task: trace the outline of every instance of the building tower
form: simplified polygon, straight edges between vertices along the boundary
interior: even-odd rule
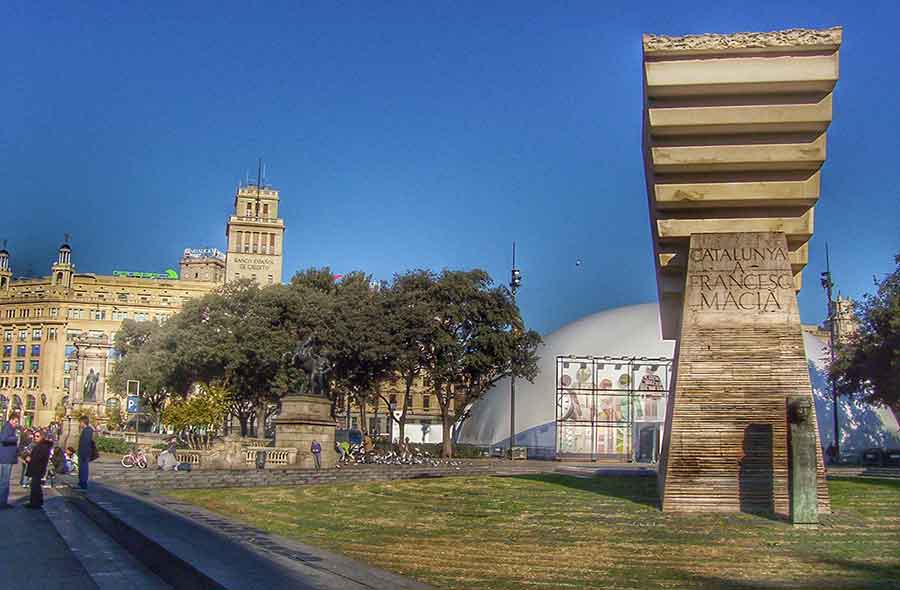
[[[284,221],[278,216],[279,190],[265,184],[261,171],[255,182],[247,182],[238,186],[234,199],[234,210],[228,221],[226,229],[227,244],[225,278],[226,282],[244,278],[251,278],[261,286],[281,283],[282,277]]]
[[[71,247],[66,242],[59,247],[57,261],[51,266],[51,285],[63,288],[71,288],[72,284],[72,279],[75,269],[71,259],[72,253]]]
[[[12,278],[12,274],[9,267],[9,253],[4,246],[1,250],[0,248],[0,291],[5,291],[9,289],[10,283]]]

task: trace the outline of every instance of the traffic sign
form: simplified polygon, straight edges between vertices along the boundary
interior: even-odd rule
[[[141,412],[141,401],[139,396],[127,396],[126,409],[127,413],[133,414]]]

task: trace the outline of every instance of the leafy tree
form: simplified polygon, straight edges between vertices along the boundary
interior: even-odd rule
[[[378,386],[393,374],[394,367],[391,348],[391,335],[385,321],[386,295],[381,289],[373,287],[371,277],[359,272],[347,274],[333,291],[333,301],[330,311],[331,324],[328,330],[321,332],[322,351],[331,365],[330,378],[337,392],[354,400],[359,410],[363,431],[367,430],[366,407],[377,400]]]
[[[226,393],[223,388],[214,386],[202,386],[198,392],[183,399],[177,399],[169,403],[164,410],[161,419],[164,424],[171,427],[192,449],[206,449],[210,448],[212,440],[224,420],[226,409]]]
[[[426,350],[426,367],[441,413],[443,432],[443,456],[452,457],[451,427],[464,419],[466,409],[500,379],[511,374],[533,381],[538,371],[536,349],[541,340],[537,332],[525,330],[522,319],[509,291],[504,287],[495,287],[487,272],[478,269],[469,271],[444,271],[437,280],[432,295],[436,313],[432,321],[438,325]]]
[[[399,412],[399,418],[390,413],[390,419],[398,424],[400,441],[404,440],[408,409],[408,404],[415,381],[422,375],[427,363],[426,351],[435,334],[437,326],[434,320],[436,314],[435,301],[431,298],[435,288],[436,278],[432,271],[416,270],[395,276],[390,289],[385,292],[385,315],[384,320],[389,333],[389,351],[392,362],[392,372],[399,378],[403,385],[403,395],[398,407],[393,408]],[[378,395],[390,409],[390,402],[381,389]]]
[[[121,356],[117,362],[110,377],[110,384],[115,391],[122,393],[126,392],[126,381],[135,380],[140,381],[140,395],[145,406],[149,407],[157,417],[171,393],[186,395],[191,382],[187,376],[179,373],[177,352],[173,348],[176,339],[170,334],[173,326],[168,325],[180,316],[177,315],[164,326],[151,322],[135,322],[127,319],[116,334],[114,346]]]
[[[855,311],[858,322],[858,329],[836,348],[836,358],[831,370],[838,392],[846,395],[861,392],[867,402],[891,408],[894,414],[900,419],[900,253],[895,258],[896,267],[893,273],[887,276],[879,285],[875,293],[865,295],[864,299],[856,304]]]

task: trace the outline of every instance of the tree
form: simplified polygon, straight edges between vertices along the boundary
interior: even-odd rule
[[[174,391],[183,395],[187,393],[191,381],[177,371],[177,353],[172,350],[172,337],[164,332],[164,328],[154,322],[137,322],[130,320],[125,320],[116,335],[114,345],[120,356],[110,377],[110,383],[113,389],[125,393],[127,380],[136,380],[140,382],[140,395],[145,405],[152,409],[153,413],[158,416],[170,394]]]
[[[398,441],[404,441],[409,399],[416,379],[422,374],[427,362],[426,350],[433,337],[437,327],[434,320],[436,313],[435,302],[432,298],[436,278],[431,271],[417,270],[395,276],[390,289],[385,292],[385,323],[388,329],[390,357],[393,362],[393,374],[399,378],[403,385],[403,393],[399,408],[399,417],[390,412],[389,418],[397,423],[399,431]],[[393,408],[390,400],[379,390],[379,396],[389,408]]]
[[[367,431],[366,407],[373,402],[377,402],[378,386],[393,375],[394,367],[391,346],[391,335],[385,320],[386,296],[382,290],[373,286],[371,277],[359,272],[354,272],[344,276],[333,292],[333,304],[331,308],[331,324],[328,330],[321,333],[322,352],[331,364],[330,378],[337,392],[354,400],[359,408],[362,430]]]
[[[502,378],[511,375],[533,380],[537,373],[537,360],[536,349],[542,340],[536,332],[525,330],[521,315],[508,290],[504,287],[494,287],[490,276],[484,271],[476,269],[469,271],[443,271],[431,292],[435,314],[432,320],[437,327],[426,349],[426,369],[441,411],[443,434],[443,456],[452,457],[452,426],[464,418],[466,408]]]
[[[879,284],[875,293],[865,295],[864,299],[854,306],[859,328],[836,347],[836,359],[830,370],[838,392],[845,395],[861,393],[866,401],[873,404],[888,406],[900,420],[900,253],[895,256],[896,269]]]
[[[168,404],[162,414],[162,422],[173,429],[192,449],[209,449],[213,438],[224,419],[226,410],[226,393],[223,388],[214,386],[202,386],[198,392],[183,399],[177,399]]]

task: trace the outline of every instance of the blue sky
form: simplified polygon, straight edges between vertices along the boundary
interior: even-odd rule
[[[889,272],[900,245],[900,189],[896,180],[900,46],[895,40],[900,2],[524,2],[49,3],[5,1],[0,5],[0,169],[4,173],[0,238],[9,240],[15,274],[46,274],[64,233],[71,233],[78,270],[103,273],[118,269],[155,271],[175,266],[184,247],[225,247],[224,226],[237,181],[264,157],[270,182],[282,190],[282,213],[287,223],[285,277],[305,267],[330,265],[337,273],[361,268],[381,279],[410,268],[484,267],[498,280],[507,281],[511,242],[517,239],[524,282],[519,298],[528,323],[544,333],[595,310],[656,299],[641,150],[641,32],[680,34],[844,25],[844,43],[822,191],[800,305],[804,322],[821,322],[825,300],[817,279],[824,266],[824,243],[829,242],[835,279],[841,292],[854,296],[871,289],[873,274]]]

